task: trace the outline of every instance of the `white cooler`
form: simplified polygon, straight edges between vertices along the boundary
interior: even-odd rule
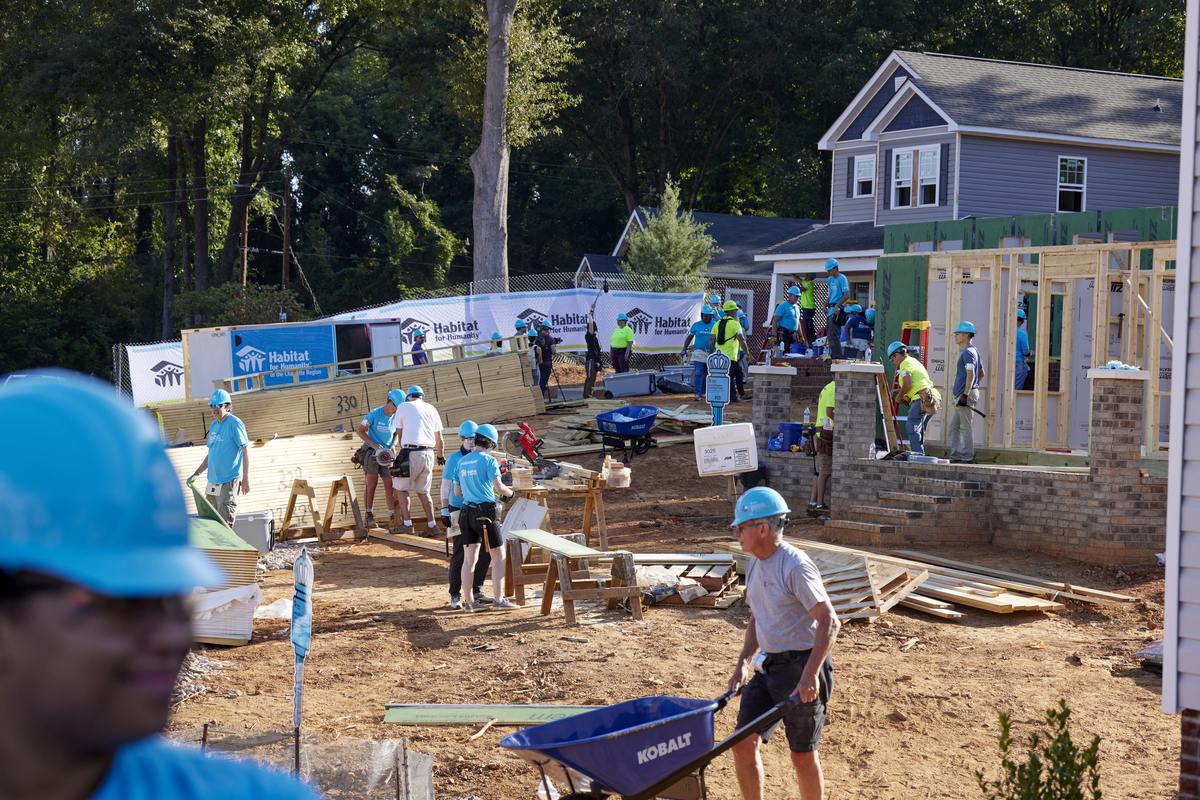
[[[655,370],[643,370],[618,374],[609,374],[604,376],[605,398],[647,395],[655,393],[657,389],[655,381],[658,374]]]
[[[257,549],[260,554],[273,550],[275,539],[275,525],[272,512],[267,510],[258,512],[240,513],[236,514],[233,529],[240,538]]]

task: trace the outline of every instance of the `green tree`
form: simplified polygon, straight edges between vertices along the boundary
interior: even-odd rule
[[[1001,730],[999,744],[1001,755],[1001,778],[989,783],[981,770],[975,773],[978,784],[987,800],[1083,800],[1087,797],[1100,800],[1098,757],[1100,737],[1095,735],[1089,747],[1081,751],[1072,741],[1068,727],[1070,712],[1065,700],[1059,700],[1059,707],[1046,710],[1046,724],[1049,729],[1044,744],[1036,732],[1030,734],[1027,760],[1023,763],[1013,762],[1009,756],[1013,744],[1010,718],[1003,712],[999,715]]]
[[[674,278],[679,278],[702,274],[714,253],[721,252],[712,237],[705,233],[707,226],[694,220],[690,211],[679,211],[679,186],[668,177],[658,212],[650,216],[646,229],[633,232],[630,236],[630,247],[626,269],[633,274],[653,275]]]

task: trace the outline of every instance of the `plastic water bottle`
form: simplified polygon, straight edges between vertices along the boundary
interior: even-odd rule
[[[877,456],[877,450],[876,446],[873,442],[869,448],[869,456],[870,460],[876,460]]]
[[[807,406],[804,411],[803,420],[803,424],[806,426],[810,424],[810,411]]]

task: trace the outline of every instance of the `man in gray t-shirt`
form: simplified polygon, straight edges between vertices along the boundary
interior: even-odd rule
[[[729,682],[730,689],[743,686],[738,721],[739,729],[790,697],[799,696],[802,703],[788,713],[783,720],[802,800],[820,800],[824,795],[824,784],[817,749],[833,684],[831,653],[840,625],[816,567],[803,551],[781,541],[789,508],[777,491],[763,486],[747,491],[738,501],[732,526],[743,551],[753,556],[746,573],[746,599],[752,611],[740,657]],[[760,752],[761,743],[770,739],[778,723],[759,734],[752,734],[732,748],[738,782],[744,800],[762,800],[765,777]],[[753,660],[760,650],[767,655],[761,671],[754,671]]]

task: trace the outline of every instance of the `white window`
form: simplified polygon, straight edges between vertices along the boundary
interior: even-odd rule
[[[923,206],[937,205],[938,201],[939,166],[940,148],[919,151],[919,170],[918,205]]]
[[[875,163],[875,155],[855,157],[854,197],[867,197],[873,195],[876,170]]]
[[[941,147],[936,147],[895,153],[894,177],[893,208],[915,207],[939,205],[940,165]],[[918,165],[914,176],[914,161]]]
[[[913,152],[904,152],[895,154],[894,183],[894,197],[893,208],[900,208],[912,206]]]
[[[1077,212],[1086,210],[1086,158],[1060,156],[1058,171],[1058,196],[1057,211],[1062,212]]]

